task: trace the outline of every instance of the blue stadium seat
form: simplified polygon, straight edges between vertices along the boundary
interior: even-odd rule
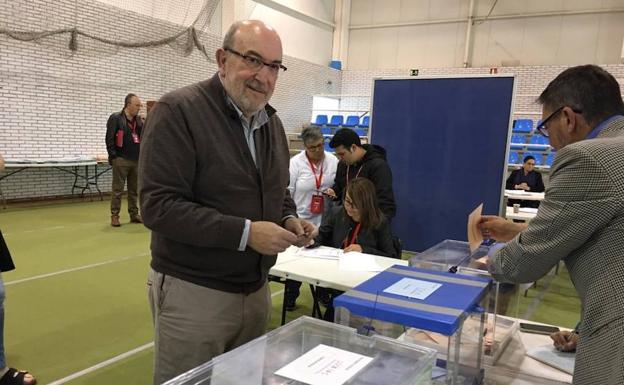
[[[542,161],[542,154],[540,153],[528,153],[525,155],[532,155],[535,159],[535,165],[537,166],[541,166],[543,162]]]
[[[532,131],[533,127],[533,121],[530,119],[519,119],[514,121],[513,130],[514,133],[529,133]]]
[[[521,163],[519,155],[517,152],[510,152],[509,155],[508,164],[519,164]]]
[[[359,123],[359,117],[356,115],[350,115],[349,117],[348,115],[346,121],[343,126],[348,127],[354,127],[358,125]]]
[[[333,150],[329,145],[331,138],[326,138],[324,145],[324,150],[328,152],[334,152],[334,148]]]
[[[551,153],[547,155],[544,165],[550,167],[552,165],[555,155],[555,153]]]
[[[326,125],[328,123],[328,119],[327,115],[317,115],[314,124],[320,126]]]
[[[333,115],[329,123],[330,126],[341,126],[343,125],[344,117],[341,115]]]
[[[359,127],[352,129],[361,137],[366,136],[366,130],[364,128],[360,128]]]
[[[370,116],[364,116],[360,125],[360,127],[368,128],[369,126]]]
[[[529,144],[536,144],[541,145],[543,146],[528,146],[528,150],[531,151],[545,151],[549,148],[542,145],[549,145],[549,139],[541,135],[535,134],[530,138]]]
[[[523,135],[512,135],[511,140],[510,149],[515,150],[522,150],[524,147],[526,137]]]
[[[333,135],[332,128],[333,127],[326,126],[322,126],[320,129],[321,133],[324,135]]]

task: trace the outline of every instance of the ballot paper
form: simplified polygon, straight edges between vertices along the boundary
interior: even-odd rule
[[[467,236],[469,244],[471,254],[475,252],[483,241],[483,237],[480,230],[478,226],[481,216],[483,205],[482,203],[478,206],[469,214],[467,228]]]
[[[374,255],[357,252],[348,252],[340,255],[339,258],[339,270],[344,271],[356,271],[379,272],[385,270],[376,262],[376,256]]]
[[[552,344],[535,347],[527,350],[526,355],[535,359],[543,363],[565,372],[569,374],[573,374],[575,361],[575,355],[574,353],[558,351]]]
[[[403,278],[385,289],[384,292],[407,297],[423,300],[425,299],[443,285],[442,284],[409,278]]]
[[[310,385],[341,385],[348,381],[363,368],[373,360],[373,358],[325,345],[319,343],[319,345],[275,372],[275,374],[281,376]]]
[[[336,261],[343,252],[341,249],[331,248],[322,246],[317,248],[302,248],[297,251],[297,255],[309,258],[334,259]]]
[[[519,210],[521,212],[537,214],[538,210],[537,208],[525,207],[520,207]]]

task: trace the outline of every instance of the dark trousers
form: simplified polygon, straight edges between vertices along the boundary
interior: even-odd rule
[[[116,157],[112,163],[112,187],[111,210],[111,215],[119,215],[121,207],[121,199],[126,182],[127,180],[128,196],[128,212],[131,217],[137,215],[139,211],[137,204],[138,178],[138,161],[129,160],[121,157]]]

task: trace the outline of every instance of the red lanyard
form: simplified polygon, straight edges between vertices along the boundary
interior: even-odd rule
[[[349,181],[349,176],[350,166],[347,166],[346,179],[346,185],[344,186],[348,185]],[[356,174],[355,177],[356,178],[358,177],[363,167],[363,164],[362,164]]]
[[[127,123],[128,125],[131,129],[132,134],[136,134],[136,120],[131,121],[127,120]]]
[[[343,249],[355,243],[356,243],[358,234],[359,234],[361,226],[361,223],[357,223],[357,224],[353,232],[350,240],[348,244],[347,241],[348,237],[348,233],[347,236],[343,242]]]
[[[316,172],[316,168],[315,166],[306,153],[306,156],[308,160],[311,169],[314,175],[316,183],[316,189],[320,191],[323,174],[323,162],[321,162],[320,173],[318,177],[317,176]]]

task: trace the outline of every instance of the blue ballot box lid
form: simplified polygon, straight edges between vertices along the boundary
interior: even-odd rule
[[[469,313],[475,311],[479,302],[487,292],[491,279],[486,277],[468,276],[398,265],[395,265],[373,277],[334,299],[334,306],[347,308],[352,314],[364,317],[398,324],[435,332],[450,336],[456,331]],[[441,286],[427,297],[421,300],[407,296],[390,293],[383,291],[404,278],[440,284]]]

